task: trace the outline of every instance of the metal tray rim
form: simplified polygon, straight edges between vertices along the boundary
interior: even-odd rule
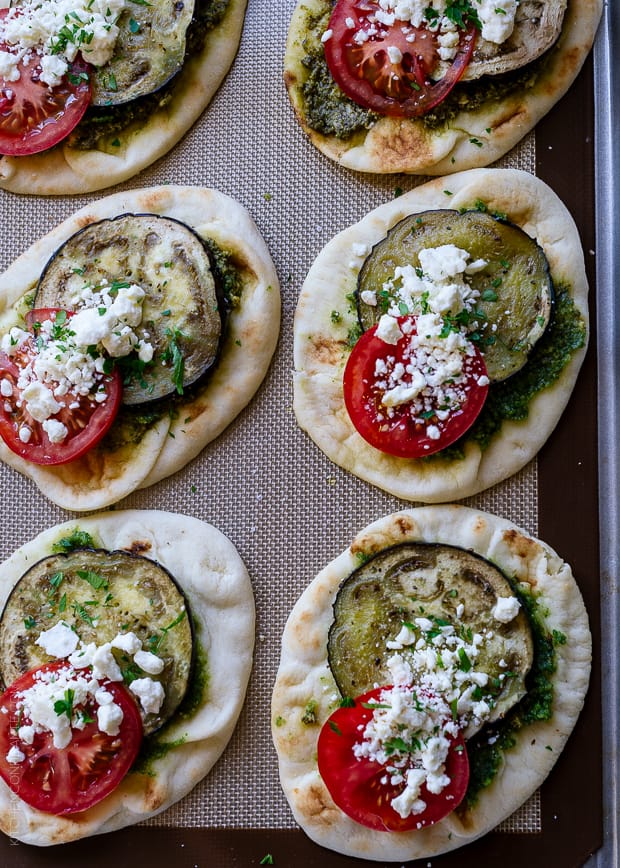
[[[620,558],[620,458],[618,451],[620,432],[620,407],[617,398],[620,381],[620,346],[615,326],[620,310],[614,291],[620,280],[620,265],[615,256],[620,240],[616,217],[620,206],[620,140],[614,134],[614,120],[620,117],[620,75],[613,59],[620,49],[620,5],[605,2],[601,24],[594,49],[595,119],[596,162],[595,167],[598,364],[598,446],[601,583],[601,623],[602,635],[601,674],[603,687],[603,729],[604,845],[588,862],[589,868],[607,868],[620,862],[620,809],[618,792],[619,760],[620,643],[618,637],[620,606],[618,563]]]

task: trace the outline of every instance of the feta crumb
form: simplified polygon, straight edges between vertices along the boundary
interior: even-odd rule
[[[115,682],[123,680],[121,671],[112,653],[112,646],[110,642],[97,647],[92,657],[93,674],[97,678],[107,678],[111,681]]]
[[[6,761],[11,764],[18,764],[24,761],[26,757],[24,753],[15,745],[13,744],[6,755]]]
[[[164,700],[164,690],[162,685],[158,682],[150,678],[142,678],[140,679],[135,679],[129,686],[130,691],[134,693],[138,698],[143,709],[147,713],[157,714],[159,711]]]
[[[77,633],[70,628],[66,623],[59,621],[51,628],[42,632],[35,641],[35,644],[40,646],[50,656],[58,658],[63,658],[68,656],[74,652],[78,646],[79,640]]]
[[[142,644],[141,640],[138,638],[134,632],[126,632],[128,633],[117,634],[111,641],[111,646],[123,651],[132,656],[141,650]]]
[[[136,665],[149,674],[158,674],[162,672],[164,668],[164,660],[151,652],[140,650],[134,654],[133,658]]]
[[[376,331],[376,336],[385,342],[392,345],[396,345],[403,335],[397,320],[392,316],[388,314],[383,314],[380,319]]]
[[[97,721],[99,730],[111,736],[118,735],[124,715],[120,706],[113,702],[98,706],[97,712]]]
[[[494,618],[502,623],[508,623],[516,617],[520,609],[520,604],[517,598],[513,596],[508,597],[498,597],[495,605],[492,610],[492,614]]]

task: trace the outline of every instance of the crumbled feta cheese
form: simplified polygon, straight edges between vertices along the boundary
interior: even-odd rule
[[[150,652],[140,650],[135,653],[133,658],[136,665],[149,674],[158,674],[162,672],[165,664],[163,659]]]
[[[111,646],[123,651],[132,656],[141,650],[142,644],[141,640],[138,638],[134,632],[128,632],[126,633],[118,633],[111,641]]]
[[[19,5],[10,10],[0,23],[0,40],[8,47],[0,53],[0,75],[7,81],[16,81],[21,76],[16,64],[30,51],[35,50],[40,57],[41,72],[40,79],[51,88],[57,86],[80,51],[86,61],[96,66],[102,66],[110,60],[113,54],[119,32],[116,20],[126,6],[125,0],[21,0]]]
[[[5,354],[12,356],[19,350],[20,344],[30,336],[28,332],[16,327],[12,327],[9,332],[3,335],[0,343],[0,347]]]
[[[1,348],[10,355],[14,355],[26,341],[29,345],[29,361],[21,368],[17,382],[17,389],[26,411],[41,424],[51,443],[62,443],[69,433],[66,425],[54,417],[66,406],[72,409],[79,409],[81,401],[99,404],[107,401],[107,393],[102,383],[105,371],[104,351],[116,358],[136,350],[141,361],[147,363],[153,360],[154,347],[132,330],[141,322],[144,290],[135,284],[127,284],[111,295],[109,286],[104,285],[95,292],[88,286],[77,301],[78,311],[65,321],[46,320],[38,327],[36,344],[32,343],[31,334],[15,327],[2,337]],[[8,399],[16,397],[12,384],[6,377],[0,377],[0,391],[10,414],[17,408]],[[21,428],[19,434],[21,442],[29,442],[33,432],[28,428]]]
[[[111,736],[118,735],[124,715],[122,709],[118,704],[112,702],[100,706],[97,710],[97,721],[99,730]]]
[[[65,440],[68,434],[68,428],[61,422],[53,418],[49,418],[43,421],[42,426],[43,429],[47,435],[50,443],[55,444],[62,442]]]
[[[44,54],[41,58],[41,69],[40,80],[45,84],[52,88],[60,84],[68,68],[67,61],[56,55]]]
[[[405,385],[401,383],[386,391],[381,398],[382,403],[388,407],[395,407],[410,402],[419,395],[422,390],[427,386],[426,379],[420,371],[414,369],[410,381]]]
[[[24,744],[29,745],[33,744],[34,740],[35,732],[35,727],[32,725],[23,725],[19,727],[18,733],[20,741]]]
[[[498,597],[492,612],[494,618],[502,623],[508,623],[516,617],[520,609],[520,604],[517,598],[513,596],[508,597]]]
[[[62,621],[58,621],[53,627],[40,633],[39,637],[35,640],[35,644],[41,646],[47,655],[57,658],[62,658],[67,657],[74,652],[78,645],[79,641],[78,634]]]
[[[92,657],[93,674],[98,678],[107,678],[111,681],[121,681],[123,680],[121,671],[112,653],[112,647],[110,642],[97,647]]]
[[[501,44],[507,40],[513,32],[518,0],[473,0],[478,8],[478,16],[482,25],[481,34],[483,39],[496,44]]]
[[[160,683],[150,678],[141,678],[133,680],[129,686],[130,691],[134,693],[138,698],[145,713],[158,713],[164,700],[164,689]]]
[[[381,317],[377,326],[376,336],[385,342],[392,345],[396,345],[403,335],[397,320],[392,316],[384,313]]]
[[[397,46],[393,45],[389,45],[387,51],[388,56],[390,63],[396,65],[402,62],[403,58],[403,55],[401,51]]]
[[[77,669],[85,668],[92,666],[94,655],[97,647],[95,643],[89,643],[85,645],[81,642],[79,647],[68,659],[69,664]]]
[[[25,760],[26,756],[16,745],[12,745],[5,757],[7,762],[11,764],[19,764]]]
[[[58,403],[55,399],[51,390],[38,380],[35,380],[25,385],[22,391],[22,399],[26,403],[29,414],[37,421],[42,422],[58,412],[62,408],[62,404]]]

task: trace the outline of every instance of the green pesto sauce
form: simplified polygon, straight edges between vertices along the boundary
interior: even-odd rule
[[[195,656],[192,674],[186,695],[171,720],[150,736],[144,739],[142,747],[134,765],[132,771],[152,777],[156,775],[155,763],[163,758],[176,748],[185,743],[187,737],[183,736],[173,739],[169,739],[169,732],[172,726],[178,726],[179,722],[191,719],[206,699],[209,683],[208,661],[206,651],[200,642],[195,638]]]
[[[347,140],[373,126],[381,116],[356,104],[343,93],[333,80],[325,59],[321,36],[325,32],[332,8],[330,1],[325,0],[323,14],[312,15],[308,13],[305,28],[308,34],[304,42],[305,55],[302,62],[307,72],[307,77],[301,87],[304,104],[305,122],[316,132],[343,140]],[[475,80],[457,83],[450,93],[439,105],[419,119],[429,129],[434,130],[442,127],[462,111],[474,111],[484,105],[508,98],[515,93],[521,94],[534,86],[546,67],[554,51],[551,50],[523,68],[494,76],[487,75]]]
[[[586,325],[566,286],[558,286],[556,290],[553,317],[545,333],[534,347],[526,365],[511,377],[490,387],[484,407],[476,421],[464,436],[452,446],[422,460],[427,461],[451,459],[456,460],[463,458],[465,443],[473,441],[484,451],[505,421],[522,421],[528,418],[529,404],[536,395],[556,382],[575,351],[585,345]]]
[[[534,595],[516,587],[514,591],[529,618],[533,638],[534,652],[532,667],[526,678],[527,693],[502,719],[482,728],[467,744],[470,767],[470,779],[464,802],[465,810],[475,805],[480,791],[491,783],[501,766],[503,753],[516,745],[518,733],[529,724],[550,719],[553,711],[553,685],[551,679],[556,667],[556,646],[565,643],[566,638],[556,631],[549,633],[543,621],[544,616]],[[494,744],[489,744],[489,737],[495,737]]]
[[[308,725],[316,725],[318,722],[318,718],[317,714],[318,710],[318,704],[316,700],[310,699],[306,705],[301,719],[303,724]]]
[[[57,553],[69,553],[77,549],[87,548],[92,549],[96,548],[96,543],[92,536],[87,532],[81,530],[76,526],[70,534],[57,540],[52,546],[52,552]]]
[[[236,308],[240,305],[243,286],[243,280],[240,272],[233,262],[231,254],[224,250],[212,239],[206,238],[202,240],[210,255],[210,260],[216,283],[222,290],[226,304],[230,308]]]
[[[152,406],[121,406],[112,426],[108,432],[95,448],[100,450],[104,455],[114,452],[128,444],[138,444],[148,432],[162,417],[168,413],[167,401],[163,400],[158,402]]]
[[[113,138],[120,135],[131,124],[135,122],[143,123],[156,112],[173,100],[179,78],[178,74],[154,93],[145,95],[125,104],[106,106],[90,106],[69,139],[71,146],[77,149],[91,150],[96,148],[100,140]],[[201,52],[208,32],[216,27],[224,17],[230,0],[196,0],[193,18],[187,30],[186,59],[193,57]]]

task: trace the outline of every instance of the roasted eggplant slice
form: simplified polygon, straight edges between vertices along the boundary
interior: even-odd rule
[[[560,35],[567,6],[567,0],[520,0],[515,13],[515,26],[512,34],[505,42],[498,45],[481,38],[477,40],[472,59],[464,74],[463,79],[468,80],[478,78],[483,75],[496,75],[519,69],[533,61],[553,46]]]
[[[151,0],[147,2],[132,3],[130,8],[123,11],[118,20],[119,34],[113,58],[94,75],[91,101],[94,105],[103,106],[125,103],[158,90],[180,70],[184,62],[186,46],[186,33],[194,11],[194,0]]]
[[[168,571],[154,561],[128,552],[79,549],[67,554],[53,554],[33,565],[21,578],[10,594],[0,620],[0,675],[5,686],[30,669],[52,659],[36,641],[42,632],[62,621],[76,632],[83,643],[101,645],[124,633],[134,632],[143,644],[143,650],[152,652],[164,660],[164,669],[160,674],[148,676],[161,682],[165,692],[164,703],[158,713],[143,714],[145,734],[153,732],[173,715],[186,693],[193,665],[193,625],[186,598]],[[114,654],[126,682],[146,675],[124,651],[114,650]]]
[[[142,322],[134,331],[154,348],[153,361],[146,366],[131,358],[123,364],[124,378],[123,403],[130,405],[140,404],[173,394],[199,380],[216,362],[220,346],[224,306],[221,294],[213,275],[209,254],[200,237],[184,224],[174,219],[148,214],[127,214],[89,225],[72,236],[57,250],[44,269],[37,288],[34,307],[74,309],[85,286],[97,287],[106,282],[111,285],[116,281],[137,283],[145,292]]]
[[[359,320],[364,331],[373,325],[390,304],[391,294],[384,286],[393,280],[396,267],[408,265],[419,268],[419,250],[450,244],[467,251],[473,261],[484,260],[488,265],[467,277],[467,281],[480,295],[468,325],[483,353],[491,381],[503,380],[518,371],[527,361],[531,349],[545,331],[551,315],[553,299],[553,287],[547,259],[541,247],[519,227],[483,211],[474,210],[463,212],[441,209],[411,215],[396,224],[372,250],[363,265],[359,275],[357,297]],[[377,297],[377,305],[366,304],[362,299],[363,290],[371,290]]]
[[[395,640],[403,625],[421,616],[440,626],[452,625],[456,632],[472,635],[490,628],[493,635],[487,638],[476,661],[476,669],[488,674],[495,704],[490,720],[500,717],[525,694],[525,678],[533,660],[533,641],[528,619],[523,610],[508,623],[498,622],[491,614],[498,598],[515,596],[512,587],[501,571],[488,561],[468,551],[447,545],[408,543],[389,548],[372,557],[348,577],[341,586],[334,604],[334,618],[328,637],[328,662],[343,697],[355,697],[380,684],[389,684],[389,676],[386,661],[394,652],[385,645]],[[499,678],[505,672],[510,672],[510,678]]]

